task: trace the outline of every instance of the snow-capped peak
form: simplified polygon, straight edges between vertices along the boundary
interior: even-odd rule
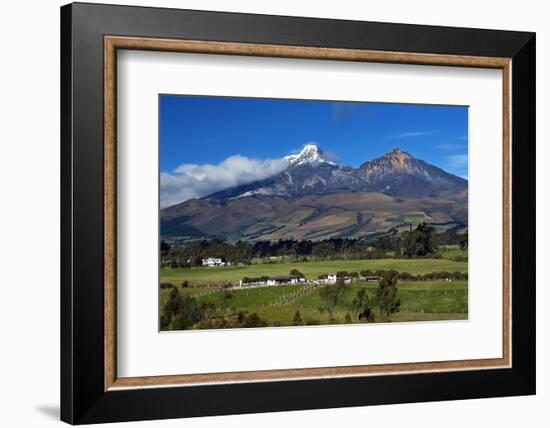
[[[313,144],[306,144],[303,148],[299,153],[286,156],[283,158],[288,164],[296,166],[307,165],[315,165],[321,163],[326,163],[331,165],[335,165],[335,163],[324,158],[323,156],[323,152],[317,145]]]

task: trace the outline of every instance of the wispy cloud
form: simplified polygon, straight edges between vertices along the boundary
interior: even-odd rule
[[[444,143],[436,145],[436,148],[445,150],[464,149],[465,145],[464,144],[452,143]]]
[[[457,154],[455,155],[451,155],[446,157],[446,163],[449,168],[454,169],[460,169],[467,168],[468,164],[468,155],[466,154]]]
[[[161,171],[160,180],[160,193],[161,197],[160,204],[162,208],[194,198],[205,196],[226,188],[244,184],[269,177],[283,170],[287,163],[282,159],[271,159],[261,160],[238,155],[234,155],[215,165],[211,164],[182,164],[169,173]]]
[[[361,105],[360,103],[340,102],[332,102],[331,105],[332,113],[332,117],[334,121],[339,122],[346,122],[352,119],[354,114],[358,110]]]
[[[396,139],[411,138],[432,135],[436,133],[436,131],[403,131],[405,132],[401,132],[389,135],[388,138]]]

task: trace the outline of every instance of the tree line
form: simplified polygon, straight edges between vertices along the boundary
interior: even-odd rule
[[[442,245],[457,245],[462,249],[467,249],[468,235],[449,231],[437,233],[433,227],[423,223],[412,230],[401,233],[394,233],[368,241],[364,240],[345,238],[333,238],[321,241],[281,239],[276,241],[261,241],[255,242],[239,241],[233,244],[220,239],[204,240],[173,247],[163,241],[160,246],[162,260],[164,264],[174,267],[182,267],[201,266],[203,258],[212,257],[220,257],[224,262],[235,264],[241,263],[248,264],[254,259],[287,258],[306,261],[312,258],[318,260],[341,259],[378,259],[391,257],[398,258],[407,258],[438,257],[438,247]]]

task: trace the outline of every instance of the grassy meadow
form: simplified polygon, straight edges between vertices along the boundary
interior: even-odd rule
[[[297,310],[301,316],[301,325],[349,323],[360,322],[354,317],[350,317],[352,303],[360,288],[365,288],[372,299],[376,294],[378,283],[360,281],[352,283],[329,311],[323,309],[326,305],[321,295],[322,286],[301,285],[284,285],[267,287],[223,289],[222,285],[229,282],[236,287],[242,277],[288,275],[293,268],[303,273],[307,279],[317,279],[319,275],[337,271],[394,270],[415,275],[433,272],[467,272],[467,262],[453,260],[461,251],[452,248],[444,251],[447,258],[433,259],[414,259],[341,260],[329,261],[259,263],[243,266],[213,267],[196,267],[183,269],[161,268],[161,282],[173,284],[182,296],[191,295],[199,305],[210,305],[225,317],[229,317],[240,312],[256,314],[270,326],[283,325],[293,325]],[[390,322],[468,319],[468,288],[467,281],[456,280],[452,281],[435,280],[431,281],[399,281],[397,285],[397,296],[400,301],[400,310],[391,315]],[[161,288],[160,297],[161,309],[166,303],[172,288]],[[188,282],[187,288],[179,286],[184,280]],[[375,321],[383,321],[375,315]]]
[[[171,282],[178,285],[183,280],[187,280],[192,285],[201,286],[214,285],[220,285],[229,281],[236,285],[242,277],[258,277],[264,275],[270,276],[281,275],[287,275],[292,269],[296,269],[303,273],[308,279],[317,279],[319,275],[340,271],[383,270],[395,270],[401,272],[407,272],[414,275],[440,271],[455,272],[467,272],[467,262],[458,262],[448,259],[387,259],[365,260],[341,260],[327,261],[259,263],[243,266],[213,267],[196,267],[181,269],[161,268],[161,282]]]

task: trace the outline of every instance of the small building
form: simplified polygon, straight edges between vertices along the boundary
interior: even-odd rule
[[[337,281],[337,274],[335,273],[327,273],[329,274],[321,275],[319,278],[319,283],[324,284],[335,284]]]
[[[284,276],[278,276],[270,277],[267,281],[267,285],[272,285],[291,284],[296,284],[300,282],[303,282],[300,277],[296,276],[286,276],[282,275]]]
[[[223,262],[221,258],[209,257],[208,258],[202,259],[202,264],[203,266],[214,267],[221,266],[225,266],[225,262]]]
[[[325,282],[329,284],[335,284],[337,280],[337,273],[330,273],[326,275],[326,280]]]
[[[302,277],[291,275],[281,275],[281,276],[252,278],[244,278],[239,281],[239,287],[248,286],[270,286],[285,285],[307,283],[309,282],[306,279]]]
[[[243,279],[239,280],[239,285],[240,287],[247,286],[263,286],[268,285],[268,282],[263,280],[257,279],[249,280],[245,281],[244,282]]]
[[[367,282],[371,282],[380,281],[382,278],[380,276],[370,275],[371,276],[366,276],[365,279]]]

